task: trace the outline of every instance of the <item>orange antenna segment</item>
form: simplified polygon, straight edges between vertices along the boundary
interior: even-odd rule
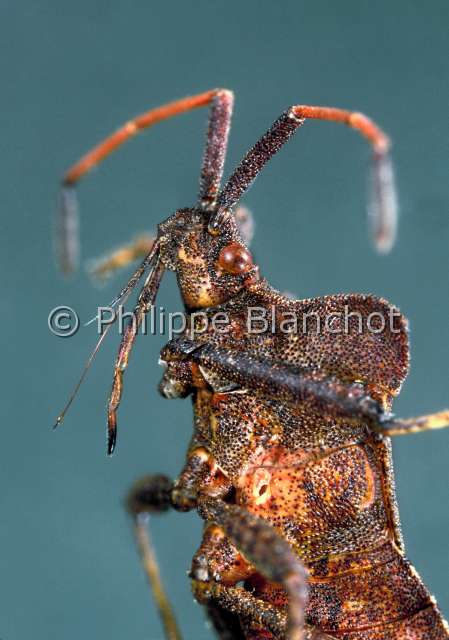
[[[291,108],[293,112],[298,118],[305,119],[311,119],[326,120],[345,124],[359,131],[373,146],[375,151],[379,153],[386,153],[390,147],[390,141],[387,135],[369,118],[363,114],[342,109],[330,107],[312,106],[298,105]]]
[[[92,149],[67,171],[63,179],[63,184],[67,186],[76,184],[80,179],[116,149],[139,132],[159,122],[194,109],[209,105],[214,97],[223,90],[219,89],[213,89],[197,95],[183,98],[150,110],[130,120]]]

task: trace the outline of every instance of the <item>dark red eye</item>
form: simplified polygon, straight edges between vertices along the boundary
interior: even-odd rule
[[[220,253],[218,261],[219,267],[226,272],[233,274],[241,274],[250,269],[253,265],[253,260],[251,255],[247,249],[238,243],[231,243],[223,248]]]

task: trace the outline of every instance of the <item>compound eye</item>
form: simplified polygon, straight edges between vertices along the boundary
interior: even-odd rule
[[[247,249],[238,243],[231,243],[223,248],[219,254],[218,263],[220,268],[225,272],[236,275],[248,271],[253,265],[253,260],[251,255]]]

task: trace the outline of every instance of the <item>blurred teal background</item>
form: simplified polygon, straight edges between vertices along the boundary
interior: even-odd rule
[[[101,290],[94,288],[84,270],[67,283],[56,273],[52,237],[57,186],[60,173],[92,145],[128,118],[162,102],[219,85],[236,90],[236,104],[227,173],[284,108],[293,103],[329,104],[366,111],[392,135],[401,209],[398,246],[387,258],[375,255],[368,240],[365,219],[367,147],[354,132],[326,123],[308,123],[265,171],[245,199],[258,221],[253,250],[271,284],[304,297],[344,291],[374,292],[395,302],[411,320],[412,370],[395,408],[401,416],[423,413],[448,407],[449,335],[449,5],[447,0],[415,1],[269,1],[124,2],[100,0],[58,1],[0,0],[1,233],[2,405],[0,560],[0,636],[3,640],[54,639],[158,640],[163,636],[137,558],[121,502],[128,485],[141,474],[158,471],[177,475],[191,431],[191,410],[189,401],[165,402],[155,391],[162,370],[156,364],[163,337],[140,337],[127,372],[117,452],[112,459],[105,458],[105,410],[118,338],[112,331],[62,429],[54,434],[50,428],[95,341],[95,327],[83,328],[73,339],[57,339],[47,329],[47,314],[56,305],[69,304],[86,320],[99,304],[107,304],[126,278],[124,273]],[[95,257],[155,225],[178,207],[194,203],[207,113],[203,110],[163,124],[131,142],[84,182],[80,190],[83,260]],[[396,440],[394,447],[399,501],[408,554],[445,611],[449,609],[448,430]],[[186,639],[209,639],[200,607],[192,602],[186,572],[200,539],[201,524],[197,516],[171,514],[154,522],[153,531],[165,581]],[[172,274],[164,282],[158,301],[170,311],[181,308]]]

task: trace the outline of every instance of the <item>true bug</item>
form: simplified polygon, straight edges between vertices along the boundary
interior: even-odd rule
[[[220,191],[234,95],[228,90],[213,90],[154,109],[127,123],[73,166],[64,177],[62,203],[62,265],[70,269],[76,245],[68,232],[75,217],[73,186],[93,166],[135,133],[161,120],[206,105],[211,109],[197,205],[177,211],[158,226],[157,237],[115,254],[106,270],[145,252],[145,258],[113,303],[124,301],[143,275],[148,273],[135,308],[135,322],[130,321],[123,336],[116,362],[108,412],[108,452],[113,453],[116,439],[116,415],[122,391],[123,375],[139,325],[153,304],[165,269],[175,270],[189,323],[185,333],[165,346],[160,357],[166,368],[158,390],[167,398],[192,396],[195,427],[184,468],[175,482],[156,474],[137,483],[128,499],[146,569],[159,606],[167,638],[181,637],[160,582],[144,527],[145,515],[172,507],[181,511],[196,509],[206,523],[202,543],[191,565],[192,589],[198,601],[204,604],[220,639],[343,638],[348,640],[429,639],[449,638],[449,633],[435,602],[404,555],[395,496],[389,436],[449,426],[449,411],[408,420],[395,420],[390,412],[393,398],[399,393],[409,363],[407,325],[403,316],[385,300],[368,295],[334,295],[318,299],[292,300],[275,291],[258,273],[233,209],[264,165],[309,117],[345,123],[359,131],[372,144],[374,155],[374,235],[379,250],[389,250],[395,229],[395,205],[388,137],[365,115],[332,108],[300,106],[289,107],[246,155]],[[201,308],[208,320],[221,313],[228,317],[228,331],[220,331],[211,323],[198,333],[194,312]],[[275,325],[253,332],[248,324],[248,309],[267,310]],[[303,324],[310,316],[316,321],[302,330],[291,330],[292,315]]]

